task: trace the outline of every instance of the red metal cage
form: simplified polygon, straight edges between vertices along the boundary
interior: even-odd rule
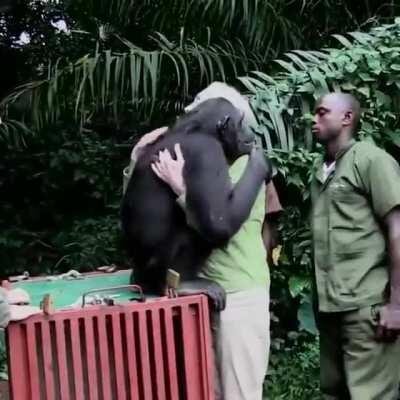
[[[109,306],[92,306],[80,309],[57,311],[51,315],[42,314],[33,316],[24,321],[11,323],[7,330],[7,339],[11,398],[15,400],[213,400],[213,359],[207,297],[201,295],[171,299],[162,298],[141,303],[131,303]]]

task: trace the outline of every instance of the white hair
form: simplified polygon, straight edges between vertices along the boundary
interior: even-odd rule
[[[219,97],[224,98],[230,102],[235,107],[244,113],[244,123],[248,126],[254,127],[258,124],[255,116],[249,104],[249,100],[238,91],[234,88],[230,86],[225,83],[216,81],[212,83],[207,87],[196,95],[195,100],[185,108],[185,112],[188,112],[195,108],[198,105],[206,100]]]

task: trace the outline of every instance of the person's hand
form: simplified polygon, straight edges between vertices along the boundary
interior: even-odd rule
[[[159,156],[159,160],[151,164],[151,166],[155,174],[166,183],[168,184],[178,197],[186,194],[186,185],[184,181],[183,174],[183,169],[185,162],[182,153],[181,149],[180,144],[176,144],[174,148],[176,155],[176,160],[172,158],[171,154],[167,149],[160,151]]]
[[[377,330],[377,338],[379,341],[390,342],[395,341],[400,334],[400,305],[390,303],[381,308],[380,313],[379,324]]]
[[[136,144],[132,150],[131,157],[132,160],[136,160],[140,151],[141,150],[147,145],[153,143],[158,137],[163,135],[168,129],[168,127],[162,127],[157,129],[156,129],[149,133],[148,133],[141,137],[141,138]]]

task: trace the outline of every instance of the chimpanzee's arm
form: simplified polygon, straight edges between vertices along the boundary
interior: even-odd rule
[[[245,169],[239,181],[233,186],[230,179],[228,165],[220,143],[213,138],[201,136],[191,143],[184,151],[185,164],[184,175],[187,188],[186,197],[186,206],[195,223],[196,228],[204,237],[213,242],[223,243],[233,236],[248,217],[263,183],[270,180],[271,170],[261,150],[253,150],[250,155]]]

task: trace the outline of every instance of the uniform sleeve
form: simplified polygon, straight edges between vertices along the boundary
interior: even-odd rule
[[[383,218],[394,208],[400,205],[400,167],[396,160],[387,153],[379,149],[373,156],[369,157],[365,166],[361,172],[361,176],[372,203],[373,210],[378,217]]]

